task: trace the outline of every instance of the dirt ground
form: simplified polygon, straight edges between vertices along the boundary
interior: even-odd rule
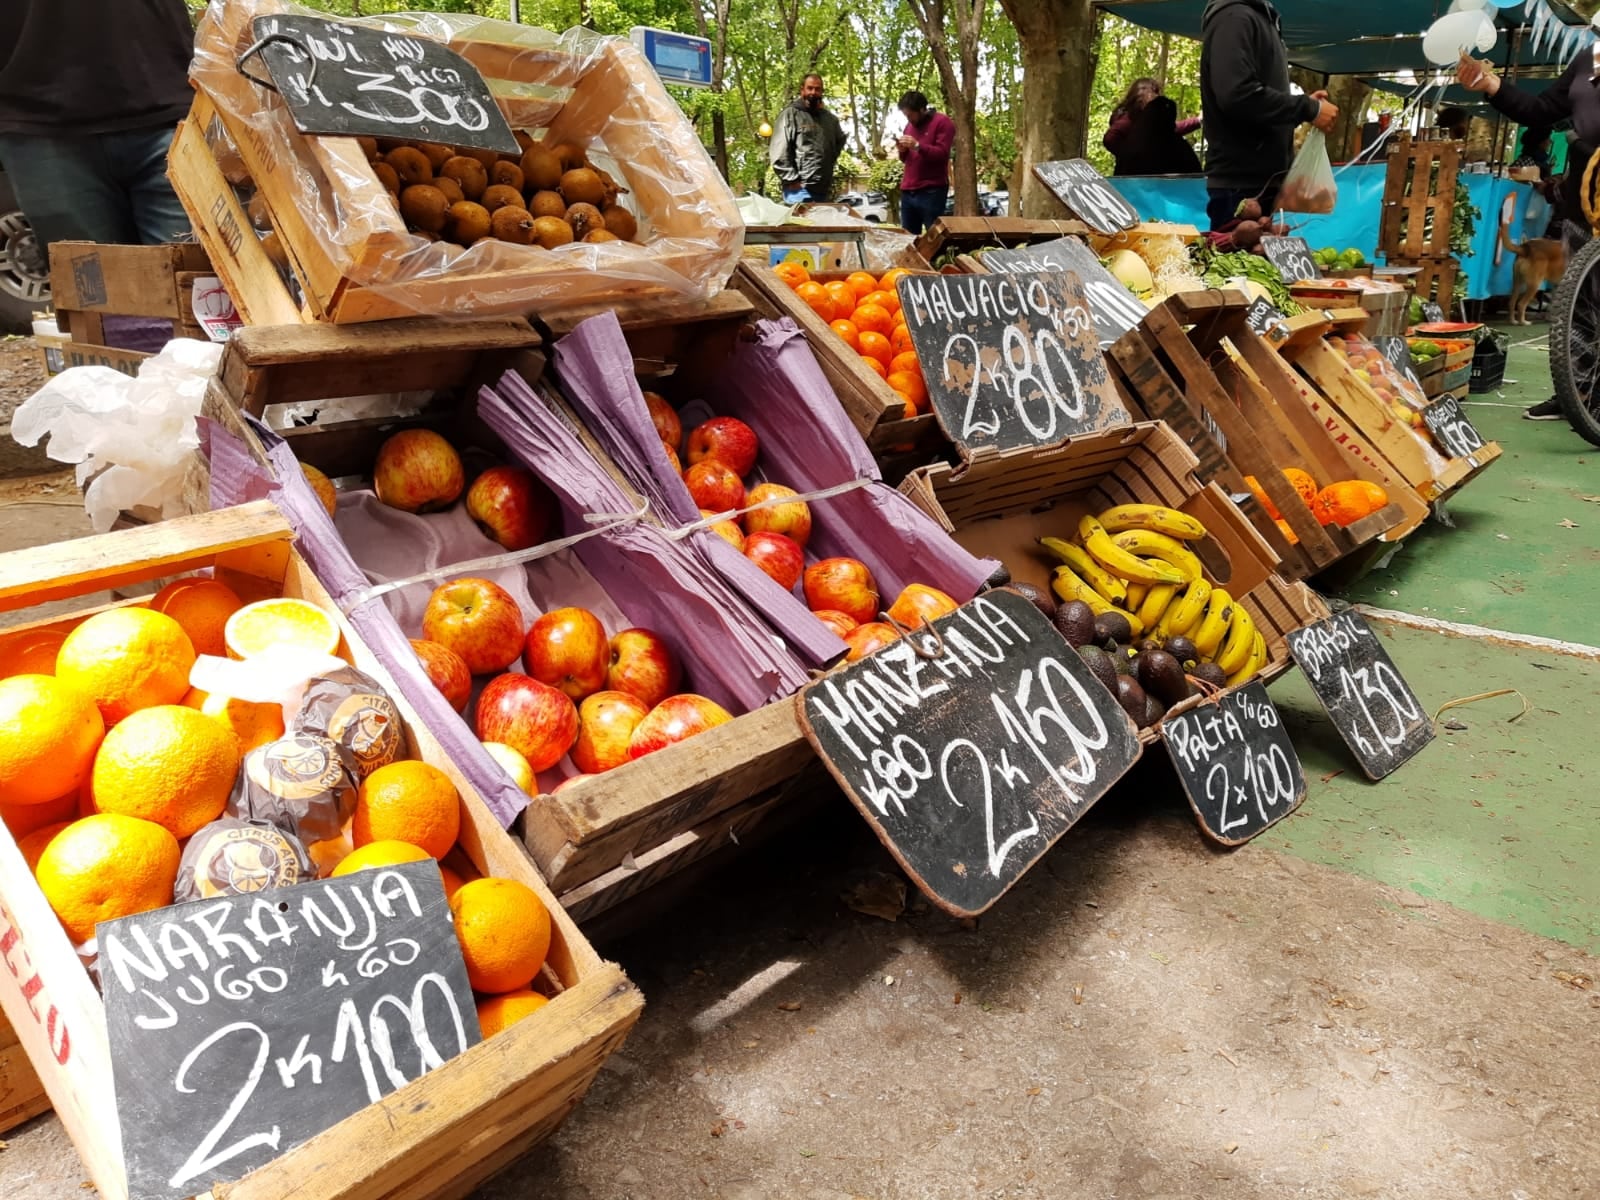
[[[31,337],[0,336],[0,426],[9,425],[16,406],[42,386],[47,376],[35,342]]]

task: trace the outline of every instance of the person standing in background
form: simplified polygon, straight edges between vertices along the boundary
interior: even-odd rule
[[[1155,172],[1135,169],[1125,160],[1135,148],[1132,138],[1137,118],[1152,101],[1163,97],[1160,83],[1153,78],[1145,77],[1134,81],[1121,102],[1113,111],[1102,144],[1115,160],[1114,175],[1127,175],[1182,172]],[[1202,122],[1199,117],[1176,120],[1175,131],[1179,137],[1185,137],[1200,127]]]
[[[0,4],[0,159],[41,248],[58,241],[83,240],[105,243],[153,244],[179,240],[191,232],[190,222],[166,178],[166,154],[178,122],[189,112],[193,96],[187,77],[195,37],[184,0],[3,0]]]
[[[805,75],[800,96],[780,111],[769,149],[770,163],[781,184],[783,200],[787,204],[831,199],[834,170],[845,141],[839,121],[823,104],[824,82],[820,74]]]
[[[1451,139],[1463,141],[1467,139],[1470,128],[1470,120],[1465,110],[1454,105],[1438,110],[1435,122],[1437,127]]]
[[[900,190],[900,215],[902,227],[914,235],[919,235],[943,214],[949,189],[949,160],[955,134],[955,123],[946,115],[929,107],[928,98],[919,91],[911,90],[902,95],[897,106],[908,123],[905,131],[896,141],[899,158],[905,165]]]
[[[1340,113],[1321,90],[1308,96],[1291,94],[1286,50],[1281,35],[1278,13],[1268,0],[1208,0],[1202,20],[1201,80],[1203,125],[1207,144],[1206,165],[1209,200],[1207,211],[1213,231],[1233,222],[1240,202],[1258,200],[1264,213],[1270,213],[1293,158],[1295,126],[1308,121],[1325,133],[1331,130]]]

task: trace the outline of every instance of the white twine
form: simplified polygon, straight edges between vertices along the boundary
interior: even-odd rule
[[[871,485],[874,481],[868,478],[857,478],[835,486],[810,492],[774,497],[756,504],[711,515],[673,530],[665,531],[668,538],[675,541],[681,540],[696,532],[710,529],[722,522],[739,516],[793,502],[802,501],[809,503],[827,499]]]

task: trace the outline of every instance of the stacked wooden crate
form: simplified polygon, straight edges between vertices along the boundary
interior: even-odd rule
[[[1435,302],[1448,311],[1461,264],[1451,255],[1450,240],[1462,148],[1458,142],[1427,134],[1416,138],[1403,133],[1391,144],[1382,206],[1379,247],[1389,266],[1416,268],[1418,273],[1412,277],[1415,295],[1425,302]]]

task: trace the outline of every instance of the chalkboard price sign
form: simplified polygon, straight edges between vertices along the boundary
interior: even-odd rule
[[[292,887],[177,905],[101,924],[97,932],[113,1077],[131,1200],[168,1200],[200,1194],[217,1182],[235,1180],[422,1075],[481,1040],[473,999],[436,863],[429,861],[361,872]]]
[[[1373,338],[1374,344],[1394,368],[1408,380],[1421,392],[1422,384],[1416,373],[1407,341],[1404,337],[1397,335],[1384,335]]]
[[[1264,685],[1256,681],[1184,712],[1169,715],[1160,725],[1163,739],[1184,790],[1204,834],[1225,845],[1241,845],[1296,809],[1306,796],[1303,768]]]
[[[1443,308],[1437,302],[1425,301],[1422,305],[1424,323],[1438,323],[1446,320]]]
[[[1425,408],[1422,413],[1424,422],[1436,441],[1448,456],[1458,458],[1470,458],[1486,445],[1481,436],[1461,409],[1459,402],[1454,396],[1446,394]]]
[[[874,654],[818,680],[799,694],[800,715],[808,737],[846,793],[922,891],[941,909],[955,916],[975,916],[993,905],[1136,760],[1139,748],[1132,722],[1038,609],[1016,592],[1000,590],[986,593]]]
[[[1009,274],[1067,270],[1075,274],[1084,288],[1097,339],[1101,348],[1111,345],[1142,322],[1147,312],[1145,306],[1101,264],[1097,256],[1078,238],[1068,236],[1013,250],[993,250],[983,253],[982,262],[988,271]]]
[[[1246,321],[1249,328],[1260,336],[1271,339],[1277,338],[1286,331],[1286,319],[1282,312],[1267,300],[1257,297],[1252,299],[1246,310]]]
[[[257,16],[251,24],[256,43],[239,59],[241,72],[250,56],[259,52],[275,89],[281,94],[299,131],[310,134],[403,138],[516,154],[521,149],[481,75],[465,58],[435,40],[298,14]]]
[[[1262,249],[1266,257],[1277,269],[1284,282],[1290,284],[1302,281],[1320,279],[1321,275],[1308,245],[1303,238],[1267,235],[1261,238]]]
[[[1035,164],[1034,173],[1079,219],[1099,233],[1110,235],[1130,229],[1139,222],[1138,213],[1116,189],[1084,158]]]
[[[1085,290],[1075,275],[1065,272],[1029,274],[905,275],[897,283],[910,336],[924,367],[932,406],[939,422],[965,456],[982,447],[1001,449],[1054,445],[1073,435],[1133,421],[1118,397],[1096,342]]]
[[[1356,612],[1345,611],[1288,634],[1290,653],[1305,674],[1316,696],[1369,779],[1381,779],[1415,755],[1436,736],[1425,709],[1406,683],[1369,624]]]

